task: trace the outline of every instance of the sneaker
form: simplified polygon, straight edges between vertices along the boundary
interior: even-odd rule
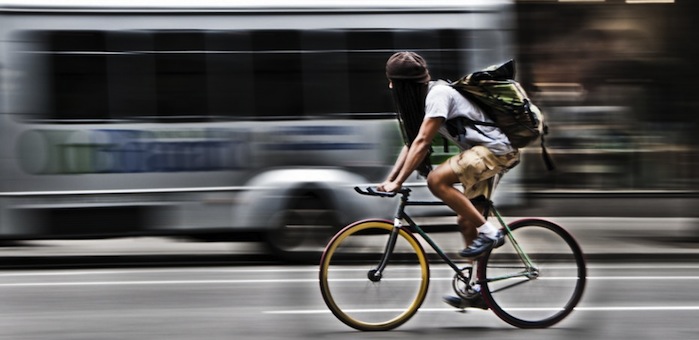
[[[465,299],[457,296],[444,296],[443,301],[451,306],[459,309],[472,308],[476,308],[485,310],[489,309],[483,298],[480,294],[476,294],[473,298],[469,299]]]
[[[485,251],[502,246],[504,243],[505,236],[503,232],[499,230],[496,235],[496,239],[492,239],[488,237],[483,233],[479,233],[476,239],[466,248],[460,252],[460,256],[465,257],[476,257],[482,255]]]

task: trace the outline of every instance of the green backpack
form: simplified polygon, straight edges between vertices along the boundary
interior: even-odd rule
[[[448,83],[464,96],[479,106],[494,123],[477,121],[466,118],[453,119],[447,122],[447,126],[454,131],[462,130],[466,124],[483,134],[477,126],[497,126],[508,138],[512,146],[516,148],[522,148],[533,144],[536,140],[540,140],[544,160],[548,169],[551,170],[555,167],[545,147],[544,137],[548,132],[548,128],[545,123],[543,115],[537,106],[532,103],[518,82],[514,80],[515,70],[515,63],[513,59],[503,64],[491,66],[483,70],[466,75],[456,81]]]

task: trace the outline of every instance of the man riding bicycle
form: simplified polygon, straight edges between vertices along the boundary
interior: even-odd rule
[[[447,121],[463,116],[474,121],[492,122],[480,108],[448,85],[432,82],[426,62],[421,56],[413,52],[398,52],[391,56],[386,63],[386,73],[397,110],[405,144],[386,180],[377,187],[378,191],[397,192],[414,170],[427,177],[427,185],[432,193],[456,212],[458,225],[466,246],[459,254],[464,257],[475,258],[488,250],[503,244],[504,234],[484,218],[477,208],[471,203],[469,199],[488,194],[489,186],[488,180],[499,173],[516,165],[519,161],[519,154],[502,131],[494,126],[465,126],[465,132],[453,137],[447,128]],[[433,169],[428,158],[432,142],[437,133],[458,145],[462,151]],[[455,296],[445,297],[445,302],[457,308],[472,306],[483,308],[483,304],[467,301]],[[455,182],[463,184],[463,193],[454,187]]]

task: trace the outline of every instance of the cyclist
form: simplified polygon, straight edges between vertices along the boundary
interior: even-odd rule
[[[516,165],[519,161],[519,151],[510,144],[507,137],[495,126],[465,126],[465,132],[455,136],[449,133],[446,122],[457,117],[466,117],[476,121],[492,122],[479,107],[448,85],[432,82],[426,62],[419,54],[405,51],[393,54],[387,61],[385,70],[397,111],[405,143],[388,177],[377,189],[388,192],[397,192],[414,170],[427,177],[427,185],[432,193],[456,212],[458,225],[466,246],[459,254],[464,257],[473,258],[494,247],[504,244],[504,234],[484,218],[469,199],[487,194],[489,189],[488,179],[503,171]],[[463,151],[433,169],[429,161],[432,140],[438,133],[457,144]],[[472,307],[486,308],[482,301],[467,301],[455,296],[447,296],[444,301],[457,308]],[[457,183],[463,184],[463,193],[453,186]]]

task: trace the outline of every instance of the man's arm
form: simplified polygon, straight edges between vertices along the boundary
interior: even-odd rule
[[[396,161],[394,166],[389,174],[389,175],[386,182],[394,181],[397,177],[401,170],[404,164],[407,157],[408,151],[408,147],[406,144],[402,149]]]
[[[408,150],[401,168],[396,177],[387,183],[383,183],[378,190],[392,192],[399,190],[404,182],[419,165],[428,154],[432,141],[436,135],[444,120],[443,118],[430,118],[423,121],[417,136]],[[402,157],[403,152],[400,153]]]

